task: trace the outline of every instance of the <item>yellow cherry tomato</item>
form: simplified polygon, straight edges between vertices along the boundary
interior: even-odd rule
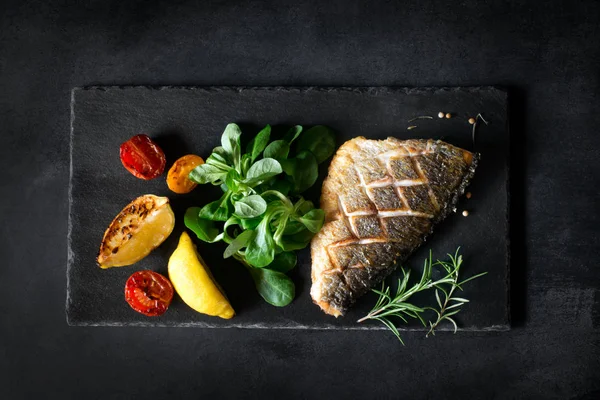
[[[176,193],[181,194],[189,193],[191,191],[198,185],[188,178],[188,176],[191,171],[199,165],[204,164],[204,160],[200,157],[196,155],[190,154],[191,155],[186,155],[178,159],[169,170],[167,176],[167,184],[170,190]]]

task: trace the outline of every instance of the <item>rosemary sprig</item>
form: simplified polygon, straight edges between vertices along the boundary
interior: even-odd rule
[[[408,323],[408,318],[418,319],[426,327],[430,327],[426,337],[433,333],[442,321],[446,320],[454,325],[456,333],[457,324],[451,317],[459,312],[462,305],[469,301],[463,298],[453,296],[456,289],[462,290],[462,284],[486,274],[487,272],[476,275],[461,282],[458,281],[459,272],[463,260],[458,248],[453,256],[449,254],[450,262],[437,260],[433,263],[431,251],[429,257],[424,262],[423,271],[419,282],[409,287],[410,271],[402,268],[403,277],[399,280],[395,295],[391,296],[391,288],[383,283],[381,290],[372,290],[380,296],[373,309],[364,317],[357,321],[361,322],[371,319],[382,323],[404,344],[397,327],[391,318],[395,317],[401,319],[404,323]],[[408,301],[413,295],[431,289],[435,289],[436,299],[440,308],[428,307],[420,307]],[[434,281],[431,276],[434,266],[440,266],[446,275],[440,279]],[[437,315],[434,321],[425,322],[424,315],[429,309]],[[444,295],[444,301],[442,302],[439,294],[440,290]]]
[[[460,297],[453,297],[454,293],[457,288],[462,291],[462,285],[467,282],[487,274],[487,272],[480,273],[460,282],[458,281],[459,275],[459,271],[463,261],[462,255],[459,254],[460,246],[455,252],[454,256],[449,254],[450,262],[446,261],[437,260],[434,265],[439,265],[446,271],[447,277],[451,277],[452,281],[449,289],[442,286],[444,285],[435,285],[435,295],[439,310],[431,307],[427,307],[437,315],[435,322],[429,321],[429,330],[426,336],[435,335],[435,330],[442,321],[446,320],[454,326],[454,333],[457,332],[458,327],[452,316],[456,314],[461,310],[461,306],[470,301]],[[442,303],[439,292],[443,292],[444,300]]]

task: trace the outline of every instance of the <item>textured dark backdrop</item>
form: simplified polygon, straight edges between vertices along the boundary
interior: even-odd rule
[[[526,398],[595,399],[600,397],[600,270],[597,264],[599,210],[600,40],[600,2],[591,1],[519,2],[497,1],[399,1],[395,2],[319,1],[224,2],[220,1],[176,2],[102,0],[85,2],[3,1],[0,5],[0,167],[2,171],[0,205],[3,220],[0,226],[0,398],[77,398],[190,397],[261,397],[494,398]],[[94,84],[303,85],[506,85],[511,91],[512,156],[513,328],[512,332],[444,334],[425,340],[420,333],[406,333],[407,347],[400,347],[393,336],[380,332],[357,332],[116,328],[71,328],[66,325],[65,312],[69,105],[71,87]]]

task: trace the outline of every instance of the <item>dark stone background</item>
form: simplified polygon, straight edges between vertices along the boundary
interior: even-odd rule
[[[600,95],[600,3],[595,1],[514,2],[502,1],[366,1],[176,2],[103,0],[82,2],[4,1],[0,5],[0,153],[1,167],[0,283],[0,398],[197,398],[210,395],[217,397],[382,398],[527,398],[594,399],[600,397],[600,272],[597,261],[599,210],[598,204]],[[400,347],[393,336],[380,332],[229,330],[68,327],[65,320],[67,189],[69,170],[69,92],[72,87],[96,84],[255,85],[345,85],[458,86],[500,84],[510,88],[512,143],[512,281],[513,331],[507,332],[440,334],[434,339],[425,339],[420,332],[406,333],[407,347]]]

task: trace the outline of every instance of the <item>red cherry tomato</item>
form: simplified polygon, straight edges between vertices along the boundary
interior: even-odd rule
[[[140,134],[133,137],[120,145],[120,158],[123,165],[131,174],[140,179],[149,180],[157,177],[163,173],[166,165],[166,159],[163,151],[151,138],[144,134]]]
[[[173,287],[169,280],[162,275],[152,271],[145,270],[136,272],[130,276],[125,285],[125,298],[132,309],[147,316],[157,316],[163,314],[168,308],[173,297],[174,291]]]

